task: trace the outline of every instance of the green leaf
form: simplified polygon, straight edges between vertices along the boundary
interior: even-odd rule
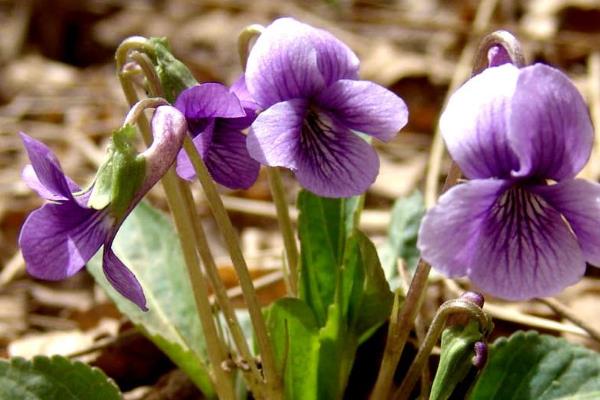
[[[350,236],[356,227],[362,203],[362,198],[336,199],[319,197],[303,189],[299,195],[298,201],[299,215],[298,229],[301,245],[300,261],[301,265],[300,278],[300,297],[305,300],[314,312],[320,327],[324,325],[327,318],[328,306],[334,302],[338,273],[342,263],[346,239]]]
[[[0,399],[35,400],[117,400],[122,398],[118,388],[101,370],[80,362],[71,360],[61,356],[54,356],[50,358],[36,355],[31,362],[20,357],[9,360],[0,360]]]
[[[490,357],[486,366],[482,372],[469,396],[469,400],[497,400],[512,399],[516,400],[585,399],[600,392],[600,355],[586,348],[569,343],[563,339],[531,332],[517,332],[510,337],[497,340],[490,349]]]
[[[186,65],[172,55],[170,51],[168,42],[166,38],[159,38],[155,37],[149,39],[149,43],[154,47],[154,59],[156,71],[161,83],[167,101],[174,103],[179,93],[187,88],[197,85],[198,83],[191,72]]]
[[[331,304],[328,310],[328,318],[326,324],[319,330],[319,338],[320,346],[318,372],[318,399],[341,399],[344,393],[348,378],[350,374],[358,345],[358,342],[355,335],[347,329],[347,323],[344,319],[339,304]]]
[[[418,261],[419,255],[416,245],[418,232],[422,218],[425,212],[424,200],[420,192],[415,190],[410,196],[398,199],[395,203],[392,211],[390,224],[388,230],[388,240],[379,250],[382,266],[388,279],[391,281],[397,276],[397,262],[398,258],[403,259],[406,263],[408,270],[412,273],[416,267]]]
[[[267,314],[267,324],[274,348],[277,361],[283,374],[285,393],[285,400],[311,400],[317,398],[317,390],[319,345],[319,330],[314,314],[308,305],[300,299],[288,298],[281,298],[271,305]]]
[[[465,379],[472,367],[473,369],[472,359],[474,355],[474,346],[476,342],[484,339],[484,335],[479,331],[479,322],[472,319],[465,325],[459,325],[451,326],[443,331],[441,341],[441,353],[440,360],[432,387],[429,400],[445,400],[449,398],[458,384]]]
[[[360,344],[365,340],[390,316],[393,300],[393,294],[383,273],[375,247],[368,237],[357,230],[347,242],[342,274],[342,305],[345,318],[349,331],[357,338]]]
[[[96,209],[102,209],[110,204],[110,211],[112,216],[118,219],[124,216],[137,192],[144,180],[146,169],[145,158],[138,155],[133,143],[136,133],[136,128],[130,123],[114,131],[108,149],[108,157],[98,170],[91,196],[88,202],[89,206]]]
[[[148,205],[142,202],[128,217],[121,228],[113,244],[113,249],[126,266],[134,273],[144,289],[149,311],[143,312],[134,304],[117,293],[107,281],[102,270],[102,258],[100,253],[88,263],[88,270],[113,300],[121,311],[135,324],[185,372],[208,397],[214,396],[208,373],[205,343],[195,309],[191,286],[189,282],[178,238],[171,225],[165,216]]]

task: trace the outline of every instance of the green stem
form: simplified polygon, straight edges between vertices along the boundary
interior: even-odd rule
[[[161,84],[160,80],[157,75],[151,60],[146,53],[142,53],[136,50],[137,51],[133,51],[130,57],[141,67],[148,82],[149,90],[154,96],[160,97],[164,97],[164,91]]]
[[[280,230],[282,234],[287,262],[283,264],[287,266],[286,276],[288,276],[289,288],[292,296],[297,296],[298,292],[298,250],[293,227],[292,226],[288,205],[283,186],[279,169],[276,167],[267,167],[267,173],[272,195],[276,208]]]
[[[370,398],[374,400],[387,399],[392,385],[395,371],[411,329],[411,327],[421,307],[426,291],[429,273],[432,267],[425,261],[420,258],[403,305],[400,307],[399,300],[399,296],[396,296],[393,311],[388,329],[388,334],[382,362],[373,393]],[[442,192],[446,191],[460,179],[460,170],[455,162],[453,162],[443,187]]]
[[[202,326],[205,339],[207,343],[207,351],[211,366],[211,374],[216,392],[220,399],[235,400],[235,392],[233,384],[233,377],[221,368],[222,363],[228,359],[227,350],[224,345],[219,339],[208,298],[208,288],[200,270],[194,245],[190,239],[193,232],[188,215],[185,211],[186,205],[177,186],[177,178],[172,167],[161,180],[168,200],[169,206],[172,211],[181,242],[185,262],[193,291],[197,314]],[[126,41],[117,51],[117,67],[118,75],[124,93],[130,106],[136,105],[138,99],[137,94],[130,80],[122,76],[120,72],[127,58],[127,53],[132,46],[136,48],[140,46],[140,42],[135,42],[135,46],[130,42]],[[146,145],[151,145],[152,139],[151,127],[146,117],[142,114],[136,119]]]
[[[202,273],[193,240],[194,232],[186,205],[181,192],[173,169],[171,169],[162,180],[169,204],[181,242],[189,278],[192,284],[192,288],[198,316],[202,325],[206,342],[206,347],[211,366],[211,371],[215,381],[215,386],[219,399],[229,399],[233,400],[236,398],[232,374],[228,373],[220,366],[229,359],[227,350],[224,345],[219,339],[219,335],[214,320],[210,303],[208,286]]]
[[[242,371],[249,388],[257,398],[261,398],[261,390],[262,376],[253,357],[230,300],[227,293],[227,290],[220,277],[203,228],[201,224],[201,219],[197,212],[191,192],[188,187],[181,181],[180,186],[185,200],[191,213],[190,218],[192,222],[197,249],[210,281],[218,304],[222,311],[237,349],[243,359],[249,366],[249,373]]]
[[[253,39],[259,36],[263,32],[265,28],[261,25],[257,24],[253,24],[246,27],[241,31],[238,37],[238,52],[242,66],[242,69],[245,70],[250,50],[250,44]]]
[[[426,335],[425,339],[413,361],[401,384],[392,397],[395,400],[404,400],[408,398],[427,360],[430,353],[443,331],[447,320],[449,316],[455,313],[469,313],[472,318],[476,318],[479,323],[481,331],[485,334],[489,329],[490,323],[488,316],[484,313],[482,309],[472,302],[462,299],[453,299],[445,302],[438,310]]]
[[[277,371],[273,352],[266,326],[249,271],[239,245],[239,240],[214,183],[203,161],[198,154],[191,139],[187,136],[184,141],[184,148],[191,161],[198,179],[203,187],[209,206],[226,243],[234,267],[236,271],[253,326],[262,359],[265,379],[269,393],[269,399],[275,400],[282,397],[281,381]]]

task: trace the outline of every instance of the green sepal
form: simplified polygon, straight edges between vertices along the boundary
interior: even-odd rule
[[[112,139],[108,149],[108,157],[97,173],[92,193],[88,202],[88,206],[95,209],[103,209],[110,204],[112,216],[118,219],[122,217],[129,208],[137,192],[142,185],[145,175],[145,159],[138,154],[133,144],[137,132],[133,125],[127,124],[113,132]]]
[[[181,92],[187,88],[197,85],[198,81],[194,77],[186,65],[176,58],[171,53],[167,39],[163,37],[153,37],[148,40],[149,44],[154,48],[155,54],[153,55],[156,72],[161,82],[165,97],[168,102],[173,103]]]
[[[451,326],[443,331],[441,341],[441,354],[437,372],[432,387],[430,396],[430,400],[444,400],[448,399],[458,384],[464,380],[473,366],[472,359],[474,355],[474,343],[484,340],[484,336],[479,329],[479,322],[475,320],[471,319],[466,326],[460,325]]]

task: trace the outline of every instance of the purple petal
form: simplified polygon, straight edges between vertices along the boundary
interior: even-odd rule
[[[227,125],[230,130],[242,130],[249,127],[253,123],[257,116],[259,111],[259,107],[248,91],[244,74],[242,74],[229,90],[236,95],[240,101],[240,103],[246,114],[244,117],[238,118],[220,119],[218,123]]]
[[[300,184],[307,189],[320,196],[327,197],[348,197],[361,194],[366,191],[375,180],[379,170],[379,160],[376,152],[367,142],[350,131],[342,127],[336,126],[321,115],[318,129],[314,129],[318,122],[312,121],[306,122],[303,128],[297,160],[297,167],[295,174]]]
[[[59,204],[47,204],[30,214],[22,227],[19,239],[19,245],[26,263],[28,273],[37,278],[49,280],[60,280],[71,276],[78,272],[93,255],[98,251],[106,236],[108,229],[106,212],[81,207],[74,200]]]
[[[103,270],[108,282],[112,285],[115,290],[138,306],[143,311],[148,311],[146,304],[146,299],[142,287],[135,276],[120,260],[111,249],[112,240],[105,244],[103,256]]]
[[[328,32],[307,25],[290,18],[283,18],[275,21],[261,34],[249,55],[246,72],[246,80],[249,91],[260,106],[264,108],[279,102],[295,98],[306,98],[313,95],[339,79],[357,79],[359,61],[350,49]]]
[[[577,238],[583,253],[585,260],[597,266],[600,266],[600,185],[582,180],[578,179],[569,179],[550,186],[539,186],[534,188],[535,192],[544,198],[548,203],[562,214],[569,223]]]
[[[247,138],[247,148],[250,156],[262,164],[270,166],[280,166],[296,170],[296,159],[300,141],[303,121],[308,105],[306,101],[297,99],[278,103],[270,107],[259,115],[253,124]]]
[[[246,147],[246,136],[242,133],[238,131],[224,130],[220,130],[215,132],[213,141],[205,159],[206,165],[213,179],[220,184],[232,189],[247,189],[255,182],[258,176],[260,165],[258,162],[251,158]]]
[[[473,180],[453,187],[441,196],[438,204],[427,212],[422,221],[418,237],[418,247],[423,258],[427,261],[437,270],[452,278],[467,275],[470,271],[470,267],[476,250],[478,237],[489,211],[502,193],[510,183],[500,180]],[[487,266],[487,261],[476,260],[482,262]]]
[[[200,120],[208,118],[224,117],[231,118],[243,117],[245,114],[237,97],[227,89],[224,85],[216,83],[204,83],[184,90],[179,95],[175,103],[175,107],[184,114],[189,123],[192,120]],[[191,125],[189,130],[192,131]]]
[[[472,261],[470,277],[476,286],[498,297],[513,300],[521,300],[552,295],[581,279],[585,271],[585,262],[577,240],[560,214],[541,197],[518,185],[504,192],[489,214],[479,233],[476,253]]]
[[[573,177],[583,168],[590,155],[593,142],[593,130],[589,114],[584,100],[567,76],[558,70],[541,64],[538,64],[521,69],[517,83],[517,88],[512,101],[512,114],[510,120],[509,138],[520,161],[520,168],[514,176],[533,176],[558,180]]]
[[[205,159],[212,142],[214,134],[215,120],[211,120],[203,132],[193,138],[193,142],[199,154],[203,160]],[[185,150],[183,148],[177,155],[176,173],[182,178],[188,180],[193,180],[195,176],[194,168]]]
[[[241,75],[234,83],[230,88],[230,92],[236,95],[243,107],[249,106],[258,107],[258,106],[248,90],[245,74],[241,74]]]
[[[81,189],[75,183],[65,176],[56,157],[50,149],[44,144],[21,132],[20,135],[25,147],[31,162],[31,169],[27,168],[23,171],[23,178],[30,188],[37,192],[42,197],[48,200],[57,201],[62,201],[72,199],[72,192],[76,192]]]
[[[381,140],[386,141],[393,139],[401,128],[405,126],[408,120],[408,110],[403,100],[392,92],[383,87],[371,82],[365,81],[340,80],[334,83],[318,96],[318,102],[321,108],[328,110],[346,127],[371,135]]]
[[[518,162],[516,156],[511,147],[507,134],[511,109],[511,100],[516,86],[519,70],[511,64],[506,64],[501,66],[487,69],[467,82],[452,95],[440,119],[440,127],[442,134],[452,158],[456,161],[465,176],[472,179],[496,177],[503,178],[509,178],[511,171],[518,169]]]

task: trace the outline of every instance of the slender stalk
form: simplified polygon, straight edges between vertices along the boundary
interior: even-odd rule
[[[238,37],[238,52],[243,70],[245,70],[249,54],[251,41],[255,38],[259,36],[263,32],[265,28],[261,25],[257,24],[253,24],[244,28],[240,33]]]
[[[207,345],[207,351],[211,366],[211,373],[215,389],[220,399],[235,400],[235,393],[232,376],[221,368],[221,364],[228,359],[227,351],[223,343],[218,339],[218,335],[208,299],[208,288],[200,270],[194,245],[192,241],[193,229],[185,212],[186,206],[177,185],[177,178],[172,167],[161,180],[174,218],[181,242],[185,262],[193,291],[197,314],[201,323]],[[137,94],[130,80],[122,76],[120,72],[127,58],[127,53],[131,47],[145,47],[138,42],[126,41],[117,51],[117,70],[122,89],[130,106],[136,105],[138,99]],[[147,145],[151,145],[152,139],[150,124],[144,115],[140,114],[137,118],[138,126]]]
[[[194,231],[186,209],[186,204],[179,189],[177,179],[172,169],[168,173],[169,178],[163,178],[163,184],[168,196],[169,205],[172,212],[181,243],[189,277],[192,284],[193,293],[198,315],[202,325],[206,342],[206,347],[211,366],[211,370],[215,383],[215,389],[220,399],[227,399],[236,400],[232,374],[228,373],[221,367],[222,363],[229,359],[227,350],[224,345],[219,339],[219,335],[215,324],[209,299],[209,293],[207,284],[201,271],[193,241]]]
[[[401,386],[397,389],[392,397],[395,400],[404,400],[408,398],[434,346],[437,342],[444,329],[447,320],[449,316],[455,313],[461,313],[468,312],[474,318],[478,320],[480,327],[484,334],[489,330],[490,323],[489,319],[482,309],[472,302],[462,299],[453,299],[445,302],[438,310],[427,333],[424,341],[402,382]]]
[[[139,101],[134,105],[132,107],[128,113],[125,119],[124,124],[135,124],[139,118],[144,112],[148,108],[156,108],[160,106],[169,104],[165,99],[158,97],[153,97],[151,98],[147,98]]]
[[[160,80],[157,75],[150,59],[146,53],[144,53],[137,51],[132,51],[131,58],[141,67],[148,82],[149,90],[154,96],[160,97],[164,97],[164,91],[161,84]]]
[[[545,304],[549,307],[556,313],[562,317],[569,320],[587,332],[591,338],[600,343],[600,332],[592,326],[586,322],[581,319],[562,303],[557,300],[553,298],[538,298],[537,300]]]
[[[196,244],[197,249],[209,279],[218,303],[223,313],[235,344],[244,361],[249,365],[249,375],[243,371],[249,389],[253,392],[254,396],[260,398],[261,390],[262,376],[254,359],[251,352],[234,310],[226,288],[219,275],[218,270],[206,238],[206,235],[200,221],[200,217],[197,212],[191,192],[188,187],[182,182],[180,182],[180,189],[191,213],[190,218],[193,227]]]
[[[292,226],[288,205],[283,186],[279,169],[276,167],[267,167],[267,173],[272,195],[276,208],[279,226],[283,239],[287,262],[283,264],[289,269],[286,274],[289,278],[289,285],[292,296],[297,296],[298,290],[298,250],[293,227]]]
[[[298,290],[298,251],[293,228],[291,222],[288,205],[283,187],[280,173],[278,167],[268,167],[267,171],[269,183],[274,203],[275,203],[279,226],[283,239],[287,263],[284,263],[284,273],[287,278],[288,286],[292,296],[297,296]],[[250,50],[251,41],[261,35],[265,28],[260,25],[254,24],[246,27],[241,31],[238,37],[238,51],[243,70],[245,71]]]
[[[240,248],[238,238],[214,183],[203,161],[200,157],[191,139],[187,136],[184,141],[184,148],[191,161],[198,179],[203,187],[209,206],[226,243],[234,267],[236,271],[253,326],[262,359],[264,375],[271,399],[275,400],[282,397],[281,381],[277,371],[273,352],[266,326],[247,265]]]

